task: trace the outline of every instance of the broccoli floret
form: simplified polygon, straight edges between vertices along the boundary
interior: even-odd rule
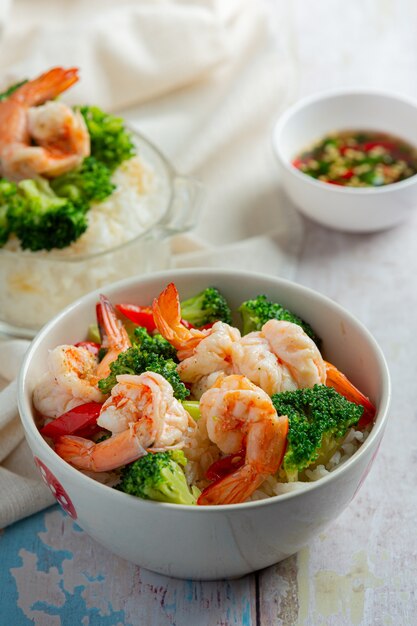
[[[156,354],[142,351],[139,346],[135,345],[120,354],[117,359],[110,364],[110,375],[106,378],[99,381],[98,386],[103,393],[110,393],[113,386],[117,384],[116,376],[123,374],[127,374],[138,375],[147,371],[152,371],[161,375],[172,385],[175,397],[180,401],[186,398],[190,392],[181,381],[177,371],[177,364],[171,359],[166,359]]]
[[[99,108],[95,106],[81,106],[79,109],[85,120],[90,135],[91,145],[91,155],[106,165],[112,171],[118,167],[123,161],[132,157],[135,153],[135,149],[131,135],[125,128],[123,119],[104,112]]]
[[[177,362],[176,350],[162,335],[158,334],[150,335],[145,327],[135,327],[133,335],[133,343],[139,347],[142,352],[146,352],[150,354],[154,354],[165,359],[171,359]]]
[[[7,241],[11,232],[11,222],[10,215],[14,212],[19,212],[23,202],[18,193],[17,185],[16,184],[5,179],[0,179],[0,247],[2,247]]]
[[[197,488],[189,489],[183,469],[188,461],[181,450],[164,452],[150,453],[123,468],[120,482],[116,488],[131,495],[147,499],[176,504],[196,505],[196,499],[200,493]]]
[[[231,310],[224,296],[220,293],[218,289],[214,287],[209,287],[196,295],[181,302],[181,314],[182,318],[194,326],[198,327],[218,321],[220,321],[231,324]]]
[[[22,248],[34,251],[43,249],[50,250],[54,248],[64,248],[77,239],[86,229],[88,224],[84,209],[74,206],[68,199],[58,197],[53,191],[46,179],[40,178],[20,181],[17,186],[21,202],[10,207],[7,213],[11,229],[20,240]]]
[[[306,388],[274,394],[272,400],[278,415],[288,415],[289,429],[287,437],[287,447],[281,469],[282,477],[290,481],[297,480],[302,472],[312,464],[326,464],[339,446],[348,429],[358,422],[363,412],[363,407],[348,401],[333,388],[322,385],[316,385],[312,388]]]
[[[318,344],[320,341],[309,324],[308,324],[296,315],[277,303],[272,302],[264,295],[260,295],[253,299],[243,302],[238,309],[241,314],[242,320],[242,334],[247,334],[250,332],[260,330],[265,323],[270,319],[274,319],[291,322],[302,327],[305,333],[314,341]]]
[[[50,180],[50,184],[53,190],[58,196],[67,198],[76,206],[84,207],[93,201],[99,202],[110,196],[116,187],[111,181],[111,172],[105,165],[93,157],[87,157],[82,163],[80,167]]]

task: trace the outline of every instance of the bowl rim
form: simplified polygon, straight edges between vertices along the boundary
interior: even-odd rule
[[[280,144],[280,135],[291,118],[302,110],[314,104],[348,96],[376,96],[407,104],[414,108],[417,116],[417,100],[405,95],[379,89],[355,88],[335,88],[310,95],[300,99],[283,112],[277,119],[273,127],[272,136],[272,147],[277,158],[285,170],[302,182],[322,190],[326,189],[329,193],[344,194],[355,196],[363,195],[377,195],[391,193],[417,184],[417,173],[403,180],[378,187],[353,187],[334,185],[313,178],[300,171],[283,155]]]
[[[102,490],[112,497],[125,499],[127,497],[136,502],[138,507],[163,507],[175,511],[188,511],[194,514],[229,512],[250,508],[260,508],[281,501],[291,499],[324,486],[343,474],[363,456],[372,443],[384,430],[388,417],[391,398],[391,384],[389,370],[382,350],[370,331],[352,314],[329,297],[311,288],[284,278],[248,271],[211,268],[186,268],[176,270],[160,271],[146,276],[129,278],[109,284],[104,288],[97,289],[79,298],[56,315],[38,332],[28,348],[18,375],[17,388],[17,404],[25,434],[30,433],[44,450],[44,455],[55,463],[62,464],[63,471],[69,472],[75,480],[80,480],[89,491]],[[305,483],[302,488],[278,495],[259,500],[237,504],[197,506],[165,503],[146,500],[121,492],[91,478],[70,465],[56,454],[39,432],[32,415],[31,403],[26,398],[26,375],[31,361],[39,345],[54,326],[58,325],[68,314],[82,304],[85,300],[96,297],[105,290],[112,297],[115,292],[133,285],[150,283],[161,278],[169,282],[179,276],[184,277],[209,276],[214,274],[234,278],[254,278],[271,280],[277,286],[282,285],[311,297],[316,298],[336,313],[342,314],[365,335],[378,361],[382,375],[382,391],[377,418],[368,436],[356,452],[341,465],[316,481]]]

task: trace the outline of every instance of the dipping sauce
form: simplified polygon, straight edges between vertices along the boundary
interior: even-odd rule
[[[417,149],[403,140],[388,134],[371,131],[355,131],[351,130],[329,134],[296,157],[293,162],[294,166],[304,173],[318,180],[333,184],[352,187],[375,187],[395,183],[417,174]]]

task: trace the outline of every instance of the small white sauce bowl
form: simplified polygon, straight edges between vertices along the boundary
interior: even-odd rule
[[[263,500],[240,504],[217,506],[185,506],[143,500],[115,490],[88,477],[61,459],[42,437],[36,426],[32,400],[33,389],[47,367],[48,351],[60,344],[77,342],[84,338],[89,324],[95,321],[95,306],[99,291],[86,295],[61,312],[41,330],[28,349],[18,382],[18,403],[26,438],[44,479],[61,505],[87,533],[115,554],[150,570],[174,577],[201,579],[215,579],[241,576],[277,562],[298,551],[335,519],[352,500],[366,476],[376,455],[386,425],[390,400],[390,382],[388,369],[379,346],[365,327],[344,309],[326,297],[303,286],[281,279],[245,272],[204,269],[191,269],[159,273],[151,276],[132,278],[102,289],[112,301],[148,304],[170,281],[174,280],[183,299],[210,285],[215,285],[225,294],[234,311],[242,301],[262,293],[279,302],[309,322],[323,340],[322,353],[374,402],[377,409],[376,419],[368,438],[348,460],[318,481],[306,484],[303,489]]]
[[[302,213],[316,222],[334,229],[353,232],[370,232],[389,228],[408,218],[411,212],[417,205],[417,174],[400,182],[378,187],[353,188],[334,185],[317,180],[303,173],[292,165],[292,160],[310,145],[330,132],[348,130],[372,130],[391,134],[417,147],[417,103],[404,97],[382,92],[356,89],[326,92],[304,99],[288,109],[276,123],[273,133],[273,146],[278,162],[283,186],[288,195]]]

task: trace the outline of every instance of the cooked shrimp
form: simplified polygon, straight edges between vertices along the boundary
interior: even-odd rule
[[[72,345],[61,345],[50,351],[48,358],[48,370],[43,376],[35,388],[33,397],[35,408],[46,417],[57,417],[75,406],[88,402],[103,402],[107,396],[102,394],[97,385],[99,380],[108,375],[110,363],[116,359],[120,352],[124,351],[131,345],[127,333],[108,299],[104,296],[100,296],[100,302],[97,306],[97,315],[103,340],[102,347],[108,347],[108,352],[99,364],[97,358],[85,348]]]
[[[96,374],[97,366],[97,359],[85,348],[72,345],[60,345],[49,352],[48,359],[48,369],[35,388],[33,396],[35,408],[46,417],[57,417],[75,406],[88,402],[103,402],[105,397],[97,387],[98,378]]]
[[[207,335],[201,339],[194,349],[193,354],[181,361],[177,367],[178,374],[183,382],[188,383],[192,383],[191,389],[193,396],[198,399],[201,395],[202,391],[209,387],[220,374],[231,374],[233,371],[232,354],[232,346],[241,338],[239,330],[224,323],[219,321],[214,324]]]
[[[183,436],[186,431],[190,418],[188,413],[174,396],[172,386],[164,377],[157,373],[149,371],[138,375],[121,375],[117,376],[118,383],[113,387],[111,395],[104,404],[97,422],[101,426],[114,434],[126,430],[129,424],[145,417],[151,417],[153,426],[153,444],[154,448],[182,447]]]
[[[127,429],[99,443],[84,438],[71,435],[62,437],[55,443],[55,451],[59,456],[72,465],[80,469],[98,472],[103,472],[112,470],[134,461],[146,454],[146,446],[150,440],[148,430],[148,419],[143,421],[130,424]]]
[[[45,104],[37,107],[33,107],[28,110],[28,128],[30,136],[35,142],[39,146],[50,152],[51,155],[60,154],[69,156],[64,170],[62,170],[63,162],[58,160],[55,165],[50,164],[50,169],[45,173],[49,176],[55,176],[78,165],[82,159],[90,155],[90,138],[84,118],[79,110],[73,110],[62,102],[49,101]],[[69,166],[72,158],[73,166]]]
[[[215,504],[230,504],[246,501],[269,475],[275,474],[278,470],[285,450],[288,421],[287,416],[278,416],[268,395],[244,376],[232,375],[221,379],[201,397],[200,404],[202,419],[206,419],[209,438],[226,454],[235,454],[245,449],[244,464],[232,473],[220,479],[205,489],[198,500],[198,504],[208,505]]]
[[[61,103],[51,103],[39,110],[33,108],[43,104],[61,94],[78,80],[78,70],[74,68],[66,70],[57,66],[33,80],[27,82],[13,92],[7,99],[0,102],[0,167],[2,175],[12,180],[19,180],[37,175],[55,176],[75,168],[90,152],[90,143],[89,134],[82,117]],[[31,145],[33,140],[37,141],[39,145]]]
[[[233,370],[231,351],[232,344],[241,338],[239,330],[221,321],[215,322],[211,328],[203,331],[196,329],[187,329],[181,322],[181,312],[178,292],[174,284],[170,283],[153,303],[153,313],[155,322],[159,331],[177,350],[177,355],[180,361],[177,369],[182,381],[186,383],[192,383],[192,393],[197,399],[208,387],[208,381],[212,382],[222,373],[231,374]]]
[[[193,355],[195,348],[199,345],[200,341],[210,334],[211,330],[187,329],[181,322],[181,312],[179,296],[174,283],[170,283],[153,302],[152,308],[153,312],[154,320],[158,330],[164,338],[170,342],[178,352],[177,355],[180,361]]]
[[[203,376],[196,382],[191,384],[190,389],[192,396],[195,400],[200,400],[201,396],[217,382],[220,378],[224,378],[227,374],[223,371],[217,371],[210,374]]]
[[[271,350],[270,344],[267,338],[261,332],[257,331],[246,335],[232,345],[231,352],[234,372],[245,376],[253,383],[265,391],[269,396],[279,392],[293,390],[298,386],[286,365],[278,360],[276,356]]]
[[[179,401],[174,398],[172,386],[159,374],[152,372],[146,372],[140,375],[121,375],[116,378],[118,382],[112,390],[111,396],[104,404],[97,424],[112,431],[113,436],[99,444],[77,436],[65,436],[60,438],[55,447],[56,452],[63,458],[77,468],[99,472],[112,470],[135,460],[146,454],[149,448],[154,452],[183,447],[188,442],[189,436],[195,427],[195,423]]]
[[[279,362],[285,364],[296,383],[299,388],[312,387],[316,384],[325,384],[326,380],[326,370],[324,361],[316,345],[312,340],[299,325],[284,321],[279,321],[274,319],[268,321],[262,328],[261,332],[268,342],[271,350],[277,358]]]

